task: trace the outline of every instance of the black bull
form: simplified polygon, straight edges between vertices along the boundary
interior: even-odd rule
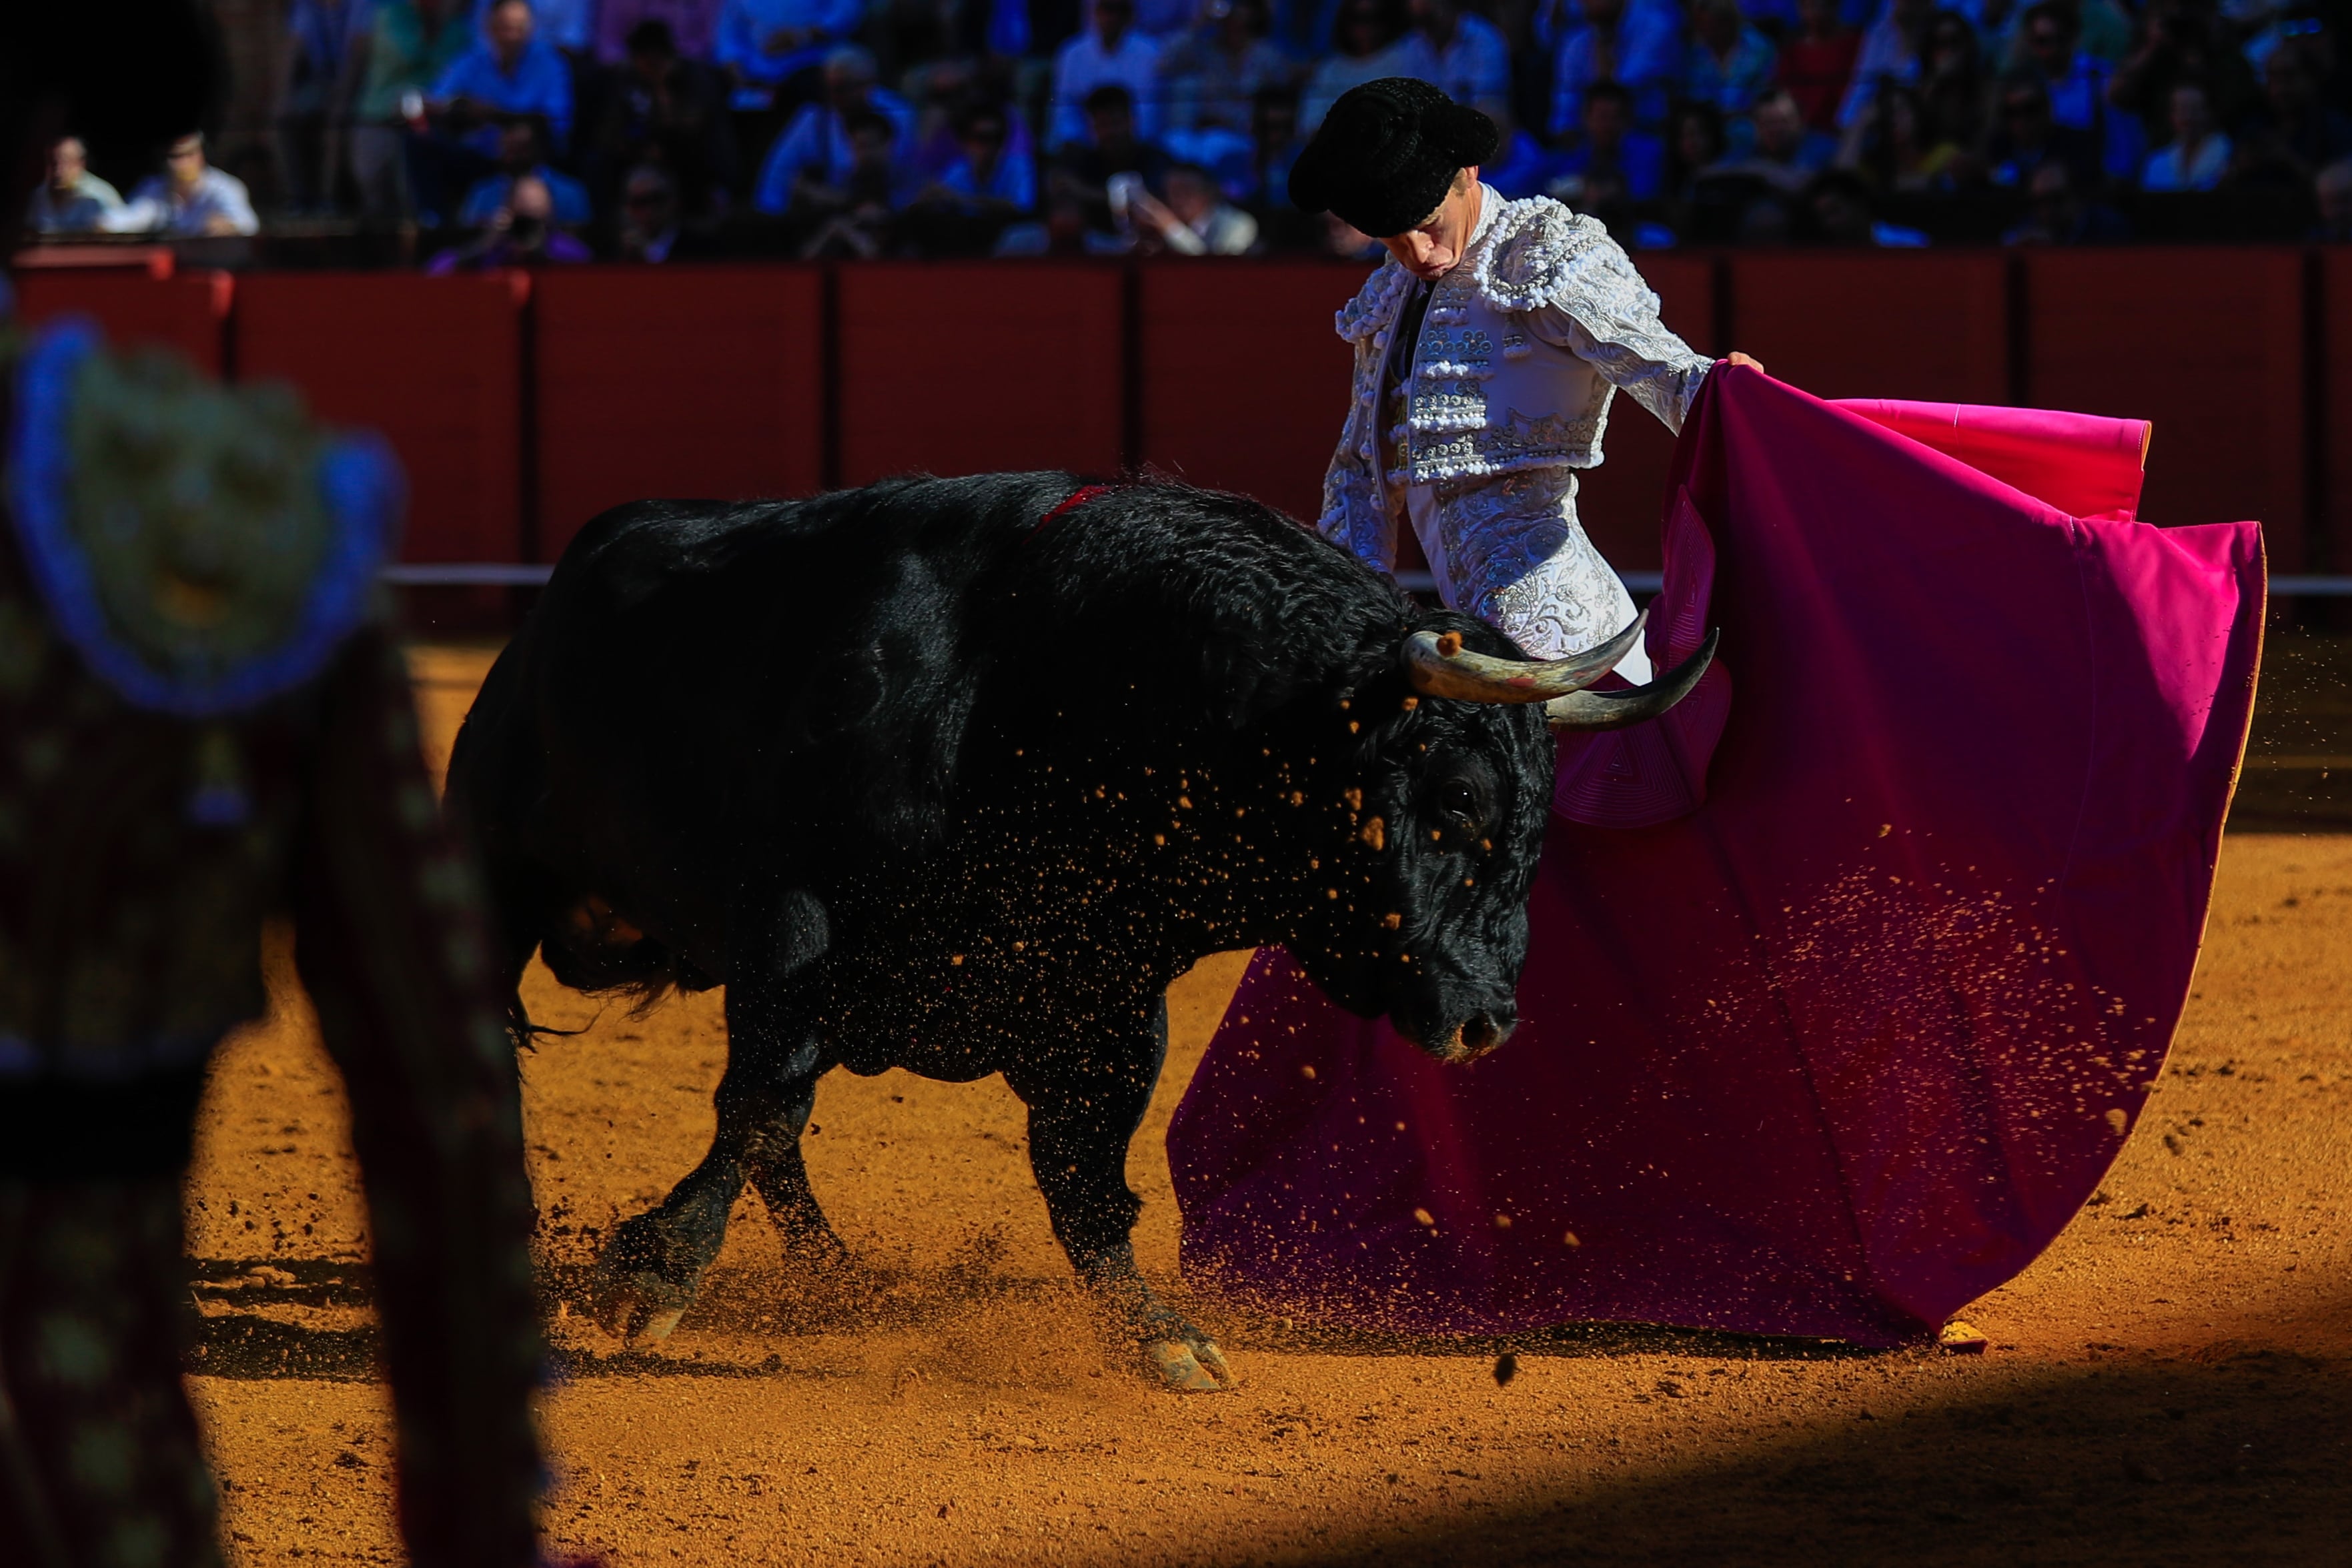
[[[659,1207],[619,1227],[598,1264],[597,1312],[617,1333],[665,1334],[693,1298],[746,1179],[758,1190],[790,1253],[819,1266],[844,1255],[809,1186],[799,1145],[820,1077],[835,1065],[965,1082],[1000,1071],[1028,1108],[1032,1165],[1058,1240],[1104,1307],[1176,1386],[1212,1387],[1226,1377],[1214,1345],[1150,1293],[1133,1265],[1125,1159],[1166,1050],[1165,988],[1205,954],[1279,942],[1339,1006],[1394,1023],[1439,1058],[1473,1057],[1508,1033],[1553,764],[1543,713],[1454,670],[1528,672],[1507,640],[1469,617],[1423,610],[1343,550],[1250,500],[1163,484],[1110,489],[1041,524],[1076,488],[1066,474],[893,482],[798,503],[645,502],[604,513],[571,545],[529,622],[497,663],[457,740],[448,809],[482,853],[512,982],[537,948],[562,984],[588,991],[725,985],[729,1051],[709,1153]]]

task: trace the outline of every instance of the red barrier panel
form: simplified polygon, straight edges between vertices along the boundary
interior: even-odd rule
[[[234,294],[234,280],[228,272],[204,270],[183,272],[159,278],[143,269],[121,268],[101,270],[27,270],[16,276],[19,318],[29,325],[67,313],[94,318],[113,345],[156,345],[177,350],[208,375],[218,377],[223,369],[226,325]]]
[[[1731,259],[1731,346],[1758,358],[1772,376],[1822,398],[1883,398],[1993,404],[2009,402],[2008,256],[1995,253],[1897,252],[1740,255]]]
[[[1321,482],[1349,407],[1352,351],[1333,331],[1333,316],[1364,283],[1363,267],[1316,262],[1253,264],[1222,261],[1155,265],[1142,269],[1141,386],[1143,460],[1195,484],[1245,493],[1311,523],[1320,511]]]
[[[2305,560],[2305,569],[2314,571],[2343,571],[2352,563],[2352,252],[2332,246],[2323,254],[2324,362],[2328,377],[2321,394],[2326,416],[2322,437],[2326,444],[2328,554],[2325,558]]]
[[[616,503],[658,496],[727,498],[806,494],[822,484],[822,276],[814,269],[770,267],[549,269],[534,280],[539,552],[551,561],[585,520]]]
[[[1603,445],[1605,463],[1580,478],[1579,513],[1588,533],[1611,564],[1622,571],[1657,570],[1662,563],[1661,517],[1675,437],[1649,412],[1621,392],[1612,402]],[[1721,351],[1714,340],[1714,263],[1698,258],[1643,254],[1633,259],[1644,278],[1660,297],[1664,322],[1702,353]]]
[[[248,277],[240,291],[236,324],[239,379],[284,378],[302,389],[315,412],[330,421],[374,429],[389,440],[407,471],[410,493],[403,559],[417,561],[511,561],[522,559],[520,505],[520,316],[530,280],[519,273],[435,278],[400,274],[284,274]]]
[[[2302,256],[2291,250],[2166,248],[2033,253],[2028,259],[2029,402],[2039,406],[2152,420],[2154,427],[2142,517],[2165,525],[2254,519],[2263,523],[2271,569],[2278,573],[2303,570],[2305,531]]]
[[[964,264],[877,263],[845,266],[838,270],[840,450],[843,483],[857,486],[894,473],[919,470],[943,475],[1054,467],[1115,473],[1122,464],[1125,357],[1122,345],[1124,272],[1117,267],[1076,264],[986,262]]]

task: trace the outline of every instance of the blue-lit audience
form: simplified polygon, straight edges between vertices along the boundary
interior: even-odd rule
[[[246,232],[287,217],[349,223],[459,267],[501,254],[535,265],[584,247],[607,257],[659,261],[710,256],[1362,252],[1365,239],[1287,206],[1287,169],[1337,96],[1381,75],[1420,76],[1496,119],[1504,141],[1483,176],[1509,196],[1548,194],[1600,218],[1630,245],[2083,243],[2146,239],[2340,239],[2352,228],[2352,84],[2343,0],[291,0],[266,144],[228,154],[241,183],[189,145],[142,167],[100,158],[126,204],[65,134],[24,224],[30,234]]]

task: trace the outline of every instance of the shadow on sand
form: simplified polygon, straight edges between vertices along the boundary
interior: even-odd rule
[[[2134,1356],[2025,1373],[1965,1402],[1888,1406],[1773,1441],[1748,1442],[1717,1462],[1651,1471],[1618,1481],[1567,1480],[1498,1509],[1431,1509],[1420,1528],[1370,1531],[1299,1560],[1311,1563],[1832,1565],[2228,1564],[2345,1564],[2352,1552],[2352,1365],[2279,1351],[2223,1346],[2180,1358]]]

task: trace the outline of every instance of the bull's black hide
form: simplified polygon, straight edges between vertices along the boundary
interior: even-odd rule
[[[1539,711],[1412,695],[1399,654],[1412,630],[1457,631],[1474,650],[1513,655],[1507,640],[1470,618],[1421,609],[1349,554],[1251,500],[1159,483],[1113,489],[1038,526],[1078,483],[1053,473],[890,483],[796,503],[640,502],[600,516],[570,546],[530,622],[498,662],[457,744],[449,808],[483,854],[511,979],[537,947],[563,983],[584,989],[726,984],[730,1051],[711,1151],[660,1207],[621,1228],[600,1266],[605,1316],[625,1331],[664,1333],[691,1299],[747,1178],[797,1254],[824,1262],[841,1250],[808,1186],[798,1144],[823,1072],[901,1068],[956,1082],[1000,1071],[1030,1109],[1032,1162],[1056,1233],[1078,1270],[1182,1385],[1223,1375],[1213,1346],[1150,1296],[1133,1269],[1125,1157],[1164,1055],[1164,988],[1207,953],[1284,943],[1339,1004],[1385,1015],[1438,1056],[1469,1056],[1508,1031],[1553,758]]]

